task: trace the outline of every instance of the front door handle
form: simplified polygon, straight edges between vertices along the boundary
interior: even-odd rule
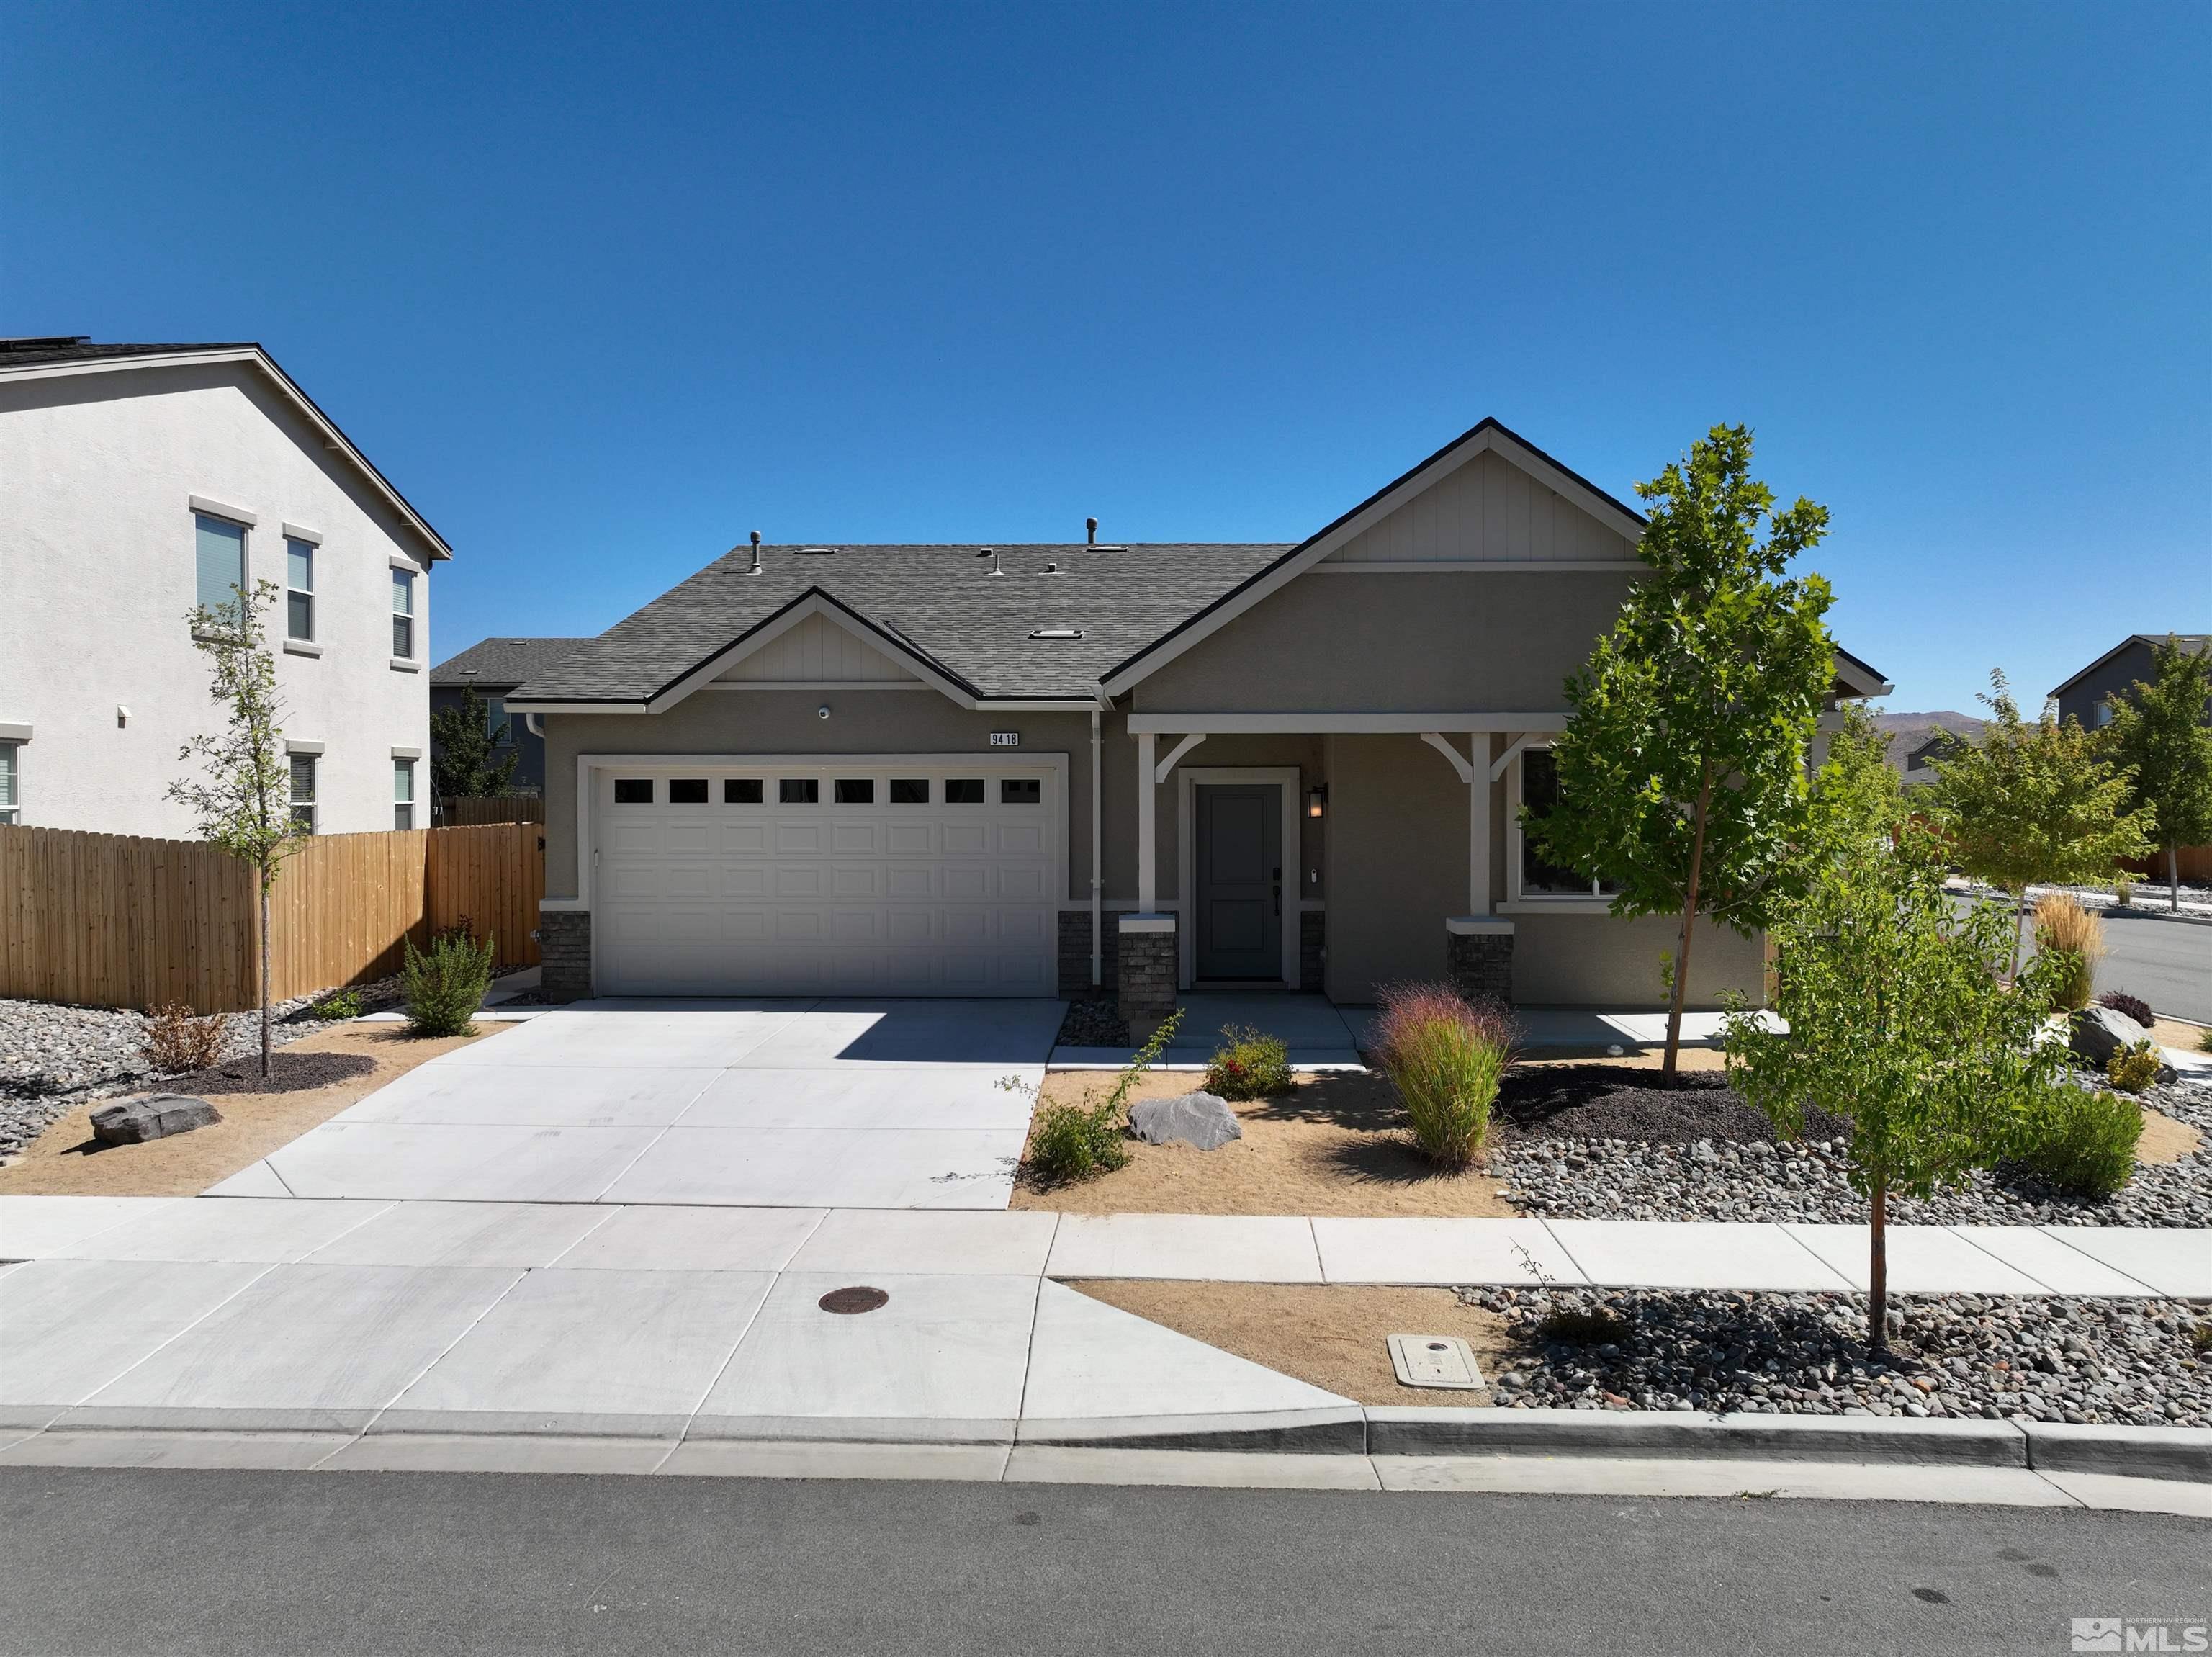
[[[1278,866],[1272,869],[1273,915],[1279,919],[1281,913],[1281,868]]]

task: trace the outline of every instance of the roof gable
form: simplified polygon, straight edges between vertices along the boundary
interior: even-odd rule
[[[1624,553],[1589,561],[1611,565],[1631,558],[1645,522],[1642,516],[1492,418],[1486,419],[1208,606],[1108,670],[1102,682],[1106,694],[1119,694],[1301,575],[1358,543],[1370,551],[1378,544],[1363,539],[1483,455],[1492,455],[1589,518],[1629,549]],[[1486,474],[1474,487],[1487,516],[1487,500],[1493,491],[1499,501],[1500,532],[1492,546],[1535,545],[1533,498],[1529,500],[1530,533],[1517,538],[1510,533],[1509,485],[1502,474]],[[1409,533],[1407,544],[1434,549],[1451,543],[1457,537]],[[1552,535],[1553,509],[1547,506],[1546,547],[1577,545],[1577,538]],[[1547,557],[1540,561],[1554,566],[1578,562]],[[1363,562],[1395,563],[1370,556]]]
[[[878,647],[830,606],[814,607],[770,637],[757,634],[732,656],[712,682],[718,684],[789,685],[920,684],[921,675]]]

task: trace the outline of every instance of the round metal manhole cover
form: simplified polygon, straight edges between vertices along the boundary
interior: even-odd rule
[[[834,1289],[821,1297],[817,1305],[826,1312],[844,1315],[853,1315],[872,1312],[885,1306],[889,1298],[887,1292],[877,1288],[866,1286],[852,1286]]]

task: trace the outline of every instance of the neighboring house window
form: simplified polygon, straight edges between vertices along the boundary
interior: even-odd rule
[[[307,541],[287,538],[287,637],[298,641],[312,641],[314,637],[314,545]]]
[[[392,655],[403,659],[412,659],[414,655],[414,572],[394,570],[392,573]]]
[[[20,744],[0,744],[0,824],[15,824],[20,821],[19,765]]]
[[[199,608],[219,612],[234,612],[239,593],[246,585],[246,530],[242,526],[203,514],[196,514],[196,603]]]
[[[2110,724],[2114,717],[2114,710],[2109,700],[2100,700],[2094,706],[2093,721],[2094,728],[2101,728]]]
[[[415,759],[409,758],[398,758],[393,760],[394,809],[393,824],[395,830],[408,830],[415,827]]]
[[[1520,832],[1519,890],[1522,896],[1539,899],[1551,897],[1610,898],[1618,889],[1609,883],[1586,879],[1575,871],[1548,862],[1539,852],[1533,839],[1524,830]],[[1558,805],[1559,795],[1555,759],[1549,747],[1530,747],[1520,755],[1521,802],[1533,815],[1544,816]]]
[[[293,754],[289,758],[291,814],[294,824],[305,833],[312,834],[317,832],[317,776],[318,757],[311,754]]]
[[[512,746],[514,740],[512,721],[507,710],[503,698],[494,696],[486,698],[488,735],[495,746]]]

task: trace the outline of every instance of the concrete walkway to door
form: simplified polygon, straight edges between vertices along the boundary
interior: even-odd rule
[[[996,1085],[1009,1075],[1036,1084],[1065,1008],[1056,999],[902,1000],[595,1001],[544,1014],[497,1037],[427,1063],[214,1189],[226,1196],[822,1208],[1006,1209],[1030,1118],[1030,1099]]]

